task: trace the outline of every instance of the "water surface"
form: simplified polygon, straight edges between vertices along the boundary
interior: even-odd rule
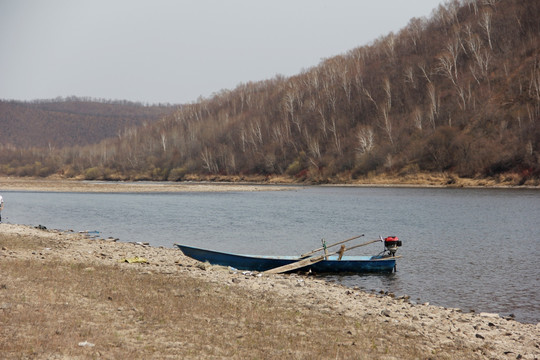
[[[398,261],[398,272],[390,275],[363,275],[330,277],[335,281],[369,290],[386,290],[400,295],[407,294],[415,301],[468,310],[495,312],[503,315],[514,314],[519,322],[540,322],[540,269],[536,260],[540,254],[540,192],[535,190],[479,189],[358,188],[354,187],[299,187],[289,191],[264,192],[101,194],[82,193],[4,192],[5,206],[2,218],[7,222],[34,225],[40,224],[51,228],[81,230],[99,230],[102,236],[119,237],[121,241],[143,241],[155,246],[172,247],[175,242],[237,253],[282,255],[299,254],[320,246],[321,237],[331,243],[361,234],[368,240],[390,235],[397,235],[405,245],[398,251],[404,257]],[[382,244],[377,243],[350,252],[359,255],[375,254],[382,251]]]

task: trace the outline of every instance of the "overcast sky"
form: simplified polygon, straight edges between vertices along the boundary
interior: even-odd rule
[[[123,99],[148,103],[187,103],[196,101],[199,96],[208,97],[222,89],[233,89],[240,83],[269,79],[278,74],[289,76],[319,64],[321,59],[331,57],[371,42],[380,36],[400,30],[414,17],[429,17],[441,0],[187,0],[0,0],[0,99],[31,100],[73,95],[109,99]]]

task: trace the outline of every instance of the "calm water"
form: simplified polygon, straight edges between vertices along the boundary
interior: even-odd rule
[[[290,191],[265,192],[143,194],[94,194],[72,193],[4,192],[5,206],[2,217],[6,222],[34,225],[42,224],[50,228],[81,230],[99,230],[102,237],[119,237],[121,241],[144,241],[156,246],[172,247],[175,242],[232,252],[254,254],[299,254],[320,246],[320,239],[325,238],[330,243],[365,233],[365,240],[391,235],[398,235],[405,245],[397,252],[404,256],[398,263],[398,272],[390,275],[350,276],[332,277],[328,279],[368,290],[387,290],[398,295],[407,294],[415,301],[470,310],[514,314],[519,322],[540,322],[540,267],[537,262],[540,255],[540,191],[529,190],[473,189],[445,189],[298,187]],[[382,250],[382,244],[377,243],[350,252],[356,254],[375,254]]]

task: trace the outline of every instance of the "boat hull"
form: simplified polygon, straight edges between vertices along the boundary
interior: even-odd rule
[[[213,265],[229,266],[241,270],[257,271],[261,272],[299,261],[301,258],[294,256],[258,256],[234,254],[204,249],[178,244],[174,244],[181,250],[184,255],[202,262],[207,262]],[[396,259],[392,257],[364,256],[345,256],[340,260],[335,256],[331,256],[327,259],[298,269],[298,271],[312,271],[316,273],[390,273],[395,269]]]

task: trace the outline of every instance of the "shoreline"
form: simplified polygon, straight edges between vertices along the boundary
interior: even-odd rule
[[[203,264],[184,256],[177,249],[159,248],[112,240],[92,239],[83,234],[53,230],[42,230],[22,225],[0,224],[0,265],[5,267],[0,284],[0,317],[7,326],[0,330],[0,348],[6,349],[9,344],[2,341],[14,341],[13,336],[28,336],[30,347],[35,340],[29,329],[18,322],[16,316],[37,299],[25,296],[20,304],[12,302],[20,298],[19,294],[30,290],[15,272],[19,263],[45,269],[52,264],[67,264],[67,269],[78,270],[90,277],[100,267],[111,270],[110,277],[123,272],[147,278],[154,282],[172,281],[177,278],[196,280],[198,284],[191,292],[203,291],[207,299],[223,294],[215,300],[239,302],[254,310],[265,299],[272,299],[271,312],[277,314],[297,313],[293,320],[272,322],[266,331],[257,330],[257,321],[251,325],[248,318],[255,315],[234,316],[228,321],[228,306],[199,324],[201,314],[186,313],[182,315],[193,328],[210,331],[205,325],[208,321],[218,327],[239,326],[247,321],[248,325],[239,335],[231,335],[228,340],[232,345],[212,345],[219,348],[230,346],[241,349],[232,358],[257,357],[243,340],[254,334],[264,343],[277,334],[285,334],[288,339],[292,336],[301,344],[314,342],[321,322],[308,322],[299,327],[298,321],[316,317],[327,324],[327,331],[334,331],[330,320],[337,318],[349,324],[371,324],[367,329],[361,325],[334,330],[342,332],[339,339],[325,340],[321,348],[337,346],[338,358],[356,358],[364,356],[368,350],[373,358],[418,358],[535,359],[540,357],[540,324],[525,324],[490,313],[465,313],[458,309],[446,308],[425,304],[412,304],[406,296],[396,297],[370,293],[336,284],[317,277],[296,275],[262,275]],[[75,292],[60,301],[76,313],[81,306],[91,313],[93,331],[78,340],[96,344],[90,350],[82,346],[64,350],[51,350],[47,345],[38,358],[47,358],[57,354],[53,351],[71,351],[65,357],[89,355],[111,357],[115,349],[103,342],[98,333],[107,331],[107,327],[128,328],[136,334],[144,330],[130,319],[120,316],[110,324],[106,322],[100,327],[97,320],[117,295],[97,296],[89,310],[80,299],[93,299],[93,295],[86,295]],[[148,348],[159,349],[157,358],[168,357],[168,347],[185,352],[185,345],[171,345],[167,331],[174,333],[176,324],[167,322],[163,334],[150,337],[139,335],[140,340],[132,344],[144,356]],[[216,358],[209,354],[207,339],[198,335],[191,340],[191,356],[199,358]],[[35,325],[56,331],[58,338],[69,337],[62,319],[49,325],[40,322],[39,316]],[[313,353],[295,353],[297,344],[293,342],[289,346],[288,354],[269,357],[317,357],[317,347]],[[56,294],[43,298],[42,312],[50,311],[60,300]],[[146,259],[146,263],[128,263],[121,260],[136,257]],[[369,349],[360,345],[363,338],[369,338],[373,345]],[[105,284],[96,284],[98,294],[106,294]],[[394,340],[395,348],[390,341],[385,350],[379,339]],[[171,295],[164,291],[157,299],[167,300]],[[71,289],[73,279],[67,278],[64,285]],[[145,318],[150,315],[143,311],[138,317]],[[183,297],[176,297],[175,303],[181,304]],[[180,331],[189,331],[184,326]]]
[[[400,182],[395,179],[380,179],[370,182],[339,183],[309,184],[273,180],[268,182],[230,181],[186,181],[182,182],[122,181],[97,181],[57,178],[34,178],[0,177],[0,191],[68,192],[107,193],[169,193],[192,192],[227,192],[284,191],[313,186],[328,187],[391,188],[438,188],[487,189],[507,189],[540,190],[540,186],[524,185],[519,186],[507,184],[483,184],[477,182],[446,184],[444,179],[440,179],[420,182]]]
[[[249,183],[217,183],[195,182],[134,182],[112,181],[94,181],[78,180],[56,179],[4,178],[0,177],[0,191],[25,191],[48,192],[75,192],[98,193],[168,193],[191,192],[229,192],[240,191],[244,192],[263,191],[276,191],[289,190],[293,188],[289,185],[284,185]]]

